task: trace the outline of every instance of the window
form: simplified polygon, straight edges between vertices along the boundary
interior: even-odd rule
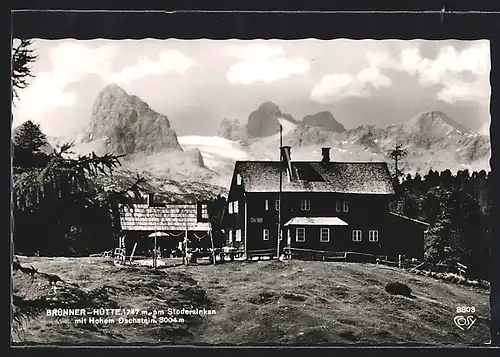
[[[341,210],[341,203],[340,201],[336,201],[336,212],[340,212]]]
[[[269,209],[269,201],[267,198],[265,201],[265,210],[268,211]]]
[[[348,201],[343,201],[343,212],[348,212]]]
[[[239,201],[235,201],[233,202],[234,208],[233,207],[234,213],[238,213],[239,205]]]
[[[305,228],[297,228],[296,231],[296,242],[305,242]]]
[[[304,211],[310,211],[310,200],[304,199],[306,200],[301,200],[301,210]]]
[[[353,230],[352,233],[352,240],[358,242],[362,240],[362,231],[360,230]]]
[[[229,214],[232,214],[233,212],[233,202],[229,202],[228,210]]]
[[[268,241],[269,239],[269,229],[263,229],[263,240]]]
[[[378,230],[369,230],[369,241],[372,242],[378,242],[379,234]]]
[[[203,219],[208,219],[209,217],[208,212],[208,208],[206,204],[203,204],[202,206],[202,210],[201,214]]]
[[[241,242],[241,229],[237,229],[236,232],[235,241],[237,242]]]
[[[242,175],[238,174],[236,176],[236,183],[237,185],[241,185],[242,182],[241,177],[241,176]]]
[[[280,201],[281,200],[277,199],[275,201],[275,210],[278,211],[279,211],[280,207]]]
[[[229,243],[232,243],[233,238],[232,234],[233,232],[230,228],[229,233]]]
[[[320,242],[329,242],[330,240],[330,229],[328,228],[321,228],[320,231]]]

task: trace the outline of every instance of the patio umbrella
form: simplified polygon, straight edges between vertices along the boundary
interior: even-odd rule
[[[153,263],[153,267],[156,268],[157,266],[157,238],[160,237],[164,237],[171,236],[167,233],[159,231],[155,231],[155,232],[148,235],[148,237],[153,238],[153,237],[155,238],[154,247]]]
[[[153,233],[152,233],[147,236],[151,238],[156,237],[154,238],[158,237],[162,237],[171,236],[167,233],[158,231]]]

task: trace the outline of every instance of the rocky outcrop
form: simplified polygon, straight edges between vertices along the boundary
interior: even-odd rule
[[[343,132],[346,130],[343,125],[336,121],[333,115],[328,111],[323,111],[312,115],[305,116],[302,123],[309,126],[315,126],[328,131],[337,132]]]
[[[107,151],[117,154],[129,154],[141,152],[151,154],[166,150],[182,150],[178,142],[176,133],[170,126],[170,122],[166,116],[151,109],[148,104],[136,96],[130,95],[117,85],[111,84],[104,88],[99,94],[93,105],[90,127],[84,140],[89,141],[97,139],[104,139]]]
[[[239,119],[234,119],[224,118],[221,122],[220,127],[218,131],[218,136],[227,139],[235,141],[241,140],[246,137],[246,130],[245,126],[241,123]]]
[[[247,133],[251,137],[264,137],[273,135],[279,132],[280,123],[279,119],[287,120],[293,123],[297,123],[290,114],[282,113],[276,104],[268,101],[260,105],[258,109],[250,114],[246,128]]]
[[[284,139],[287,145],[294,147],[299,146],[304,147],[318,145],[328,143],[331,139],[331,135],[330,133],[315,126],[301,125],[296,127],[293,131],[287,134]]]
[[[190,158],[193,163],[199,167],[205,167],[203,156],[198,148],[194,148],[192,149],[187,151],[186,154],[188,158]]]

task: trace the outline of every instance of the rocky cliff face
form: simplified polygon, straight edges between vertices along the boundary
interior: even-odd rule
[[[191,159],[191,161],[197,165],[198,166],[203,168],[205,165],[203,157],[199,149],[197,148],[193,148],[193,149],[186,151],[186,153],[187,157]]]
[[[328,131],[337,132],[344,132],[345,130],[344,126],[338,122],[336,120],[332,114],[328,111],[323,111],[312,115],[305,116],[302,122],[305,125],[311,126],[315,126]]]
[[[453,170],[467,168],[475,169],[481,166],[488,167],[487,162],[491,154],[489,136],[480,135],[465,128],[441,112],[426,112],[418,115],[405,122],[393,124],[386,127],[381,127],[374,125],[363,125],[353,129],[340,132],[334,132],[315,126],[303,125],[293,125],[284,132],[283,144],[292,146],[292,157],[298,160],[319,160],[321,156],[321,147],[331,147],[331,158],[335,161],[386,161],[391,165],[392,159],[387,155],[393,148],[395,144],[400,144],[409,152],[402,162],[405,172],[417,172],[426,173],[429,169],[442,170],[448,168]],[[275,160],[279,159],[277,147],[279,147],[279,136],[270,136],[253,141],[249,149],[253,158],[257,160]]]
[[[372,125],[365,125],[345,132],[342,136],[342,142],[350,144],[368,151],[384,155],[393,148],[396,143],[400,144],[409,152],[405,160],[415,167],[421,167],[425,171],[434,166],[438,167],[468,165],[480,160],[488,160],[491,154],[489,137],[475,133],[462,126],[441,112],[426,112],[418,115],[405,122],[395,124],[382,128]]]
[[[175,131],[170,126],[170,122],[166,116],[155,111],[146,103],[136,96],[130,95],[117,85],[111,84],[104,88],[99,94],[93,105],[90,126],[84,141],[91,141],[97,139],[104,139],[106,150],[118,154],[130,154],[140,152],[150,154],[166,150],[182,150],[178,142]]]
[[[297,122],[288,114],[284,113],[283,114],[277,105],[269,101],[260,105],[258,109],[250,114],[248,120],[246,127],[246,131],[250,137],[265,137],[273,135],[279,132],[280,123],[279,118],[295,123]]]

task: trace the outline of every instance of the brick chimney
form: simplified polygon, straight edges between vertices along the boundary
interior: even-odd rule
[[[287,174],[289,181],[293,181],[293,171],[291,161],[291,147],[289,146],[285,146],[281,147],[281,160],[285,165],[287,172]]]
[[[291,147],[289,146],[283,146],[282,149],[282,159],[287,159],[285,158],[291,159]]]
[[[154,193],[148,193],[147,196],[147,203],[148,207],[150,207],[154,205]]]
[[[323,163],[327,163],[330,162],[330,149],[329,147],[326,147],[322,148],[322,161]]]

